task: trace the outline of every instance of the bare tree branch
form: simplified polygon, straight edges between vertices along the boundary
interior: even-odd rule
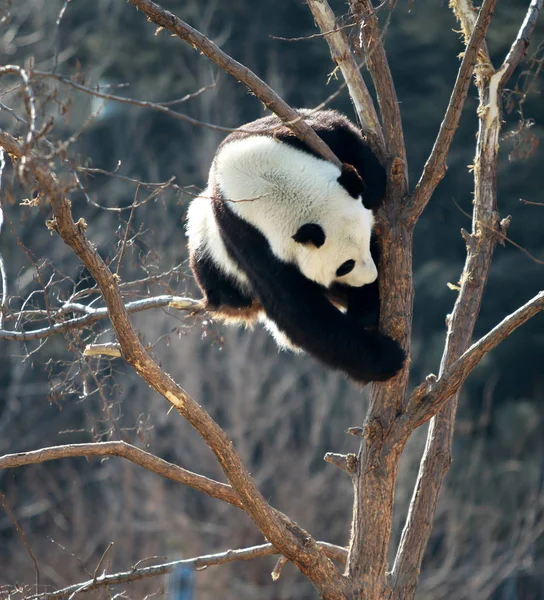
[[[106,356],[118,358],[122,358],[122,354],[120,345],[116,343],[104,343],[100,344],[88,344],[85,348],[82,355],[88,357],[93,356]]]
[[[166,461],[137,447],[122,441],[109,441],[110,442],[73,444],[50,447],[34,451],[5,455],[0,457],[0,469],[15,468],[69,457],[116,456],[124,458],[146,469],[173,481],[192,487],[212,497],[228,503],[238,508],[242,508],[240,500],[230,485],[218,482],[187,470]]]
[[[7,309],[6,301],[7,302],[8,287],[7,274],[3,258],[0,252],[0,331],[4,325],[4,314]],[[6,162],[4,149],[0,146],[0,192],[2,192],[2,178]],[[1,231],[4,218],[3,213],[2,206],[0,202],[0,231]]]
[[[266,538],[307,576],[325,600],[345,600],[345,581],[333,564],[307,532],[268,504],[258,489],[226,434],[201,406],[196,402],[155,363],[144,347],[130,321],[115,277],[85,235],[86,223],[81,219],[74,223],[69,200],[65,196],[65,190],[50,171],[50,165],[44,163],[37,157],[31,156],[25,163],[22,176],[32,175],[51,203],[54,217],[48,222],[48,227],[57,233],[74,252],[86,267],[100,288],[122,351],[123,357],[150,386],[166,398],[201,435],[215,455],[233,488],[239,497],[243,508]],[[11,136],[7,136],[9,142],[5,148],[16,162],[22,155],[22,148]],[[0,146],[7,135],[0,132]]]
[[[470,80],[490,23],[496,4],[496,0],[485,0],[480,10],[469,42],[464,53],[447,109],[431,153],[424,167],[423,172],[411,196],[407,209],[407,217],[415,221],[420,216],[436,187],[442,179],[447,171],[446,160],[453,138],[458,126],[470,85]]]
[[[352,475],[355,473],[357,466],[357,458],[355,454],[351,454],[346,455],[335,453],[329,452],[325,454],[324,459],[327,462],[339,468],[347,473],[347,474]]]
[[[501,124],[501,98],[506,75],[512,72],[512,62],[506,62],[495,72],[492,67],[478,72],[476,80],[480,100],[478,112],[479,128],[474,170],[475,180],[475,192],[472,233],[464,235],[467,246],[467,256],[463,272],[460,279],[461,288],[448,324],[447,338],[440,369],[440,377],[450,369],[469,347],[486,283],[494,249],[499,237],[496,233],[500,228],[496,202],[496,186],[499,140]],[[430,423],[426,446],[405,525],[390,579],[393,590],[392,598],[399,600],[408,600],[414,597],[423,558],[430,534],[440,490],[451,461],[451,451],[458,397],[458,390],[463,380],[446,378],[452,384],[455,380],[460,384],[452,387],[452,392],[444,391],[443,402],[448,393],[454,395]],[[527,23],[532,23],[534,28],[535,18],[526,18],[518,36],[527,39],[531,32],[527,28]],[[538,13],[542,5],[542,0],[532,0],[528,13]],[[473,8],[470,0],[457,0],[456,5],[461,2],[466,5],[462,12],[468,14]],[[523,53],[511,51],[508,55],[519,62]],[[533,307],[525,307],[529,314],[541,303],[537,296]],[[475,359],[483,349],[483,345],[468,356]],[[505,326],[507,332],[512,322],[508,317]],[[409,411],[413,410],[415,400],[411,399]],[[461,361],[455,369],[462,369],[465,362]],[[414,413],[423,416],[416,407]],[[511,48],[519,47],[517,40]]]
[[[28,331],[18,331],[0,330],[0,339],[16,341],[26,341],[42,339],[74,329],[79,329],[87,327],[96,322],[105,319],[109,316],[107,307],[96,308],[86,305],[70,303],[58,309],[57,314],[49,312],[50,317],[65,315],[67,311],[74,312],[85,312],[84,316],[65,320],[54,324],[50,326]],[[126,313],[135,313],[155,308],[173,308],[179,310],[188,310],[196,313],[202,309],[200,302],[189,298],[167,295],[163,295],[125,303]],[[2,142],[2,132],[0,132],[0,145]]]
[[[413,230],[402,218],[402,209],[408,186],[406,155],[399,106],[382,42],[380,29],[371,0],[350,0],[352,11],[360,26],[360,45],[364,52],[367,65],[376,89],[384,131],[389,172],[386,201],[378,216],[377,230],[381,251],[379,279],[380,293],[380,330],[396,339],[409,354],[412,322],[413,302],[412,257],[411,247]],[[384,590],[391,532],[396,477],[402,444],[392,447],[388,443],[396,417],[402,409],[408,383],[409,363],[407,359],[404,369],[394,378],[372,386],[369,410],[363,428],[351,431],[362,431],[356,471],[353,476],[354,496],[350,546],[347,571],[349,582],[356,592],[355,598],[380,597]]]
[[[190,566],[197,570],[201,570],[213,566],[278,554],[277,549],[270,543],[256,546],[217,553],[188,559],[184,559],[154,566],[139,568],[133,568],[129,571],[112,574],[103,574],[87,581],[76,584],[51,592],[34,595],[26,600],[60,600],[71,597],[76,593],[88,592],[99,588],[128,583],[146,578],[168,574],[172,572],[180,565]],[[344,563],[348,552],[345,548],[324,542],[316,542],[329,558]]]
[[[542,0],[531,0],[531,2],[517,36],[508,53],[501,67],[501,72],[504,68],[501,79],[501,85],[503,85],[509,80],[517,66],[524,57],[526,53],[543,4]]]
[[[333,12],[326,0],[307,0],[309,6],[317,24],[325,36],[333,60],[341,70],[348,87],[349,93],[364,132],[372,149],[383,161],[385,152],[383,133],[373,102],[362,76],[360,68],[352,52],[345,31],[336,27],[336,20]]]
[[[341,166],[340,162],[330,149],[290,106],[263,81],[245,66],[235,60],[224,52],[205,36],[171,13],[150,0],[129,0],[133,5],[146,14],[150,21],[173,33],[183,40],[199,50],[225,71],[247,86],[253,93],[293,131],[298,138],[305,142],[317,153],[337,166]]]
[[[36,577],[36,588],[38,587],[40,579],[40,572],[37,560],[31,548],[27,538],[24,532],[20,526],[15,516],[8,505],[4,495],[0,490],[0,502],[8,515],[20,537],[23,544],[34,566]]]
[[[385,50],[382,42],[378,20],[371,0],[349,0],[354,18],[360,23],[360,34],[359,41],[360,47],[365,53],[367,67],[371,75],[377,94],[386,149],[390,159],[400,161],[401,165],[397,165],[407,186],[407,163],[401,116],[396,93]],[[401,177],[400,173],[396,176]]]
[[[509,315],[489,332],[475,343],[440,376],[436,381],[432,380],[423,383],[415,389],[410,398],[407,411],[400,419],[409,432],[427,421],[439,411],[444,403],[457,391],[474,368],[486,354],[495,348],[515,330],[544,309],[544,291],[542,291],[528,302]]]
[[[233,128],[229,128],[218,125],[197,120],[185,114],[170,109],[167,105],[172,103],[159,103],[139,100],[102,92],[98,89],[92,89],[72,80],[57,74],[49,72],[33,71],[32,76],[43,78],[51,78],[56,80],[77,90],[96,97],[122,104],[126,104],[154,110],[177,120],[185,121],[192,125],[222,132],[231,132],[236,130]]]
[[[539,202],[529,201],[524,199],[520,199],[521,202],[528,205],[532,205],[537,206],[544,207],[544,202]]]
[[[27,112],[29,117],[27,134],[25,138],[23,149],[23,157],[26,157],[30,150],[36,133],[36,110],[35,97],[32,89],[30,85],[28,74],[25,70],[16,65],[7,65],[0,68],[0,77],[10,74],[18,75],[22,79],[24,98]]]
[[[305,41],[325,37],[333,33],[344,30],[353,28],[357,25],[353,23],[349,23],[344,25],[336,27],[336,26],[331,30],[309,35],[296,37],[289,37],[291,38],[281,36],[269,35],[270,38],[276,40],[288,42],[292,42]]]
[[[450,3],[450,7],[461,27],[460,32],[463,36],[465,46],[468,46],[469,43],[474,31],[478,15],[478,11],[474,7],[472,0],[452,0]],[[492,64],[487,46],[487,42],[484,40],[481,45],[479,56],[479,62],[482,64]]]

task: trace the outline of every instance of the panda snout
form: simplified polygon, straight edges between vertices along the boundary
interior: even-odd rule
[[[378,272],[374,261],[371,259],[360,265],[359,269],[354,269],[351,274],[350,281],[345,283],[354,287],[358,287],[369,284],[375,281],[378,276]]]

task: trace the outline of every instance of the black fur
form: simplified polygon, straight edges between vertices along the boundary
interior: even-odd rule
[[[319,248],[326,242],[326,236],[322,227],[317,224],[303,224],[292,237],[293,240],[302,244],[311,244],[318,248]]]
[[[190,264],[192,271],[199,286],[205,293],[206,301],[206,308],[210,310],[215,310],[227,306],[238,309],[251,307],[254,299],[248,294],[239,289],[239,284],[223,273],[207,255],[199,253],[195,253],[191,258]]]
[[[296,266],[282,262],[274,256],[266,239],[256,228],[234,214],[221,199],[214,203],[215,216],[219,224],[223,240],[231,257],[247,275],[255,295],[266,314],[291,341],[295,345],[307,351],[329,367],[343,371],[356,381],[364,382],[385,380],[396,374],[402,366],[405,356],[403,351],[394,340],[375,331],[368,331],[353,315],[343,313],[333,306],[327,297],[328,290],[303,276]]]
[[[347,163],[343,163],[340,177],[337,180],[340,185],[354,198],[364,197],[366,188],[365,184],[355,168],[351,165]]]

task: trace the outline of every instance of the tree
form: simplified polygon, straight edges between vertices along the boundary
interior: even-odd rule
[[[74,348],[85,346],[84,356],[120,356],[139,376],[171,403],[203,438],[215,456],[229,483],[225,484],[185,470],[122,441],[72,444],[0,457],[3,469],[71,456],[122,456],[141,466],[244,510],[269,544],[186,561],[197,567],[273,553],[281,554],[272,576],[277,578],[285,562],[290,561],[310,580],[320,597],[328,599],[414,598],[441,485],[449,467],[458,392],[473,368],[511,332],[544,308],[544,292],[538,293],[472,345],[472,337],[495,246],[506,239],[507,219],[498,219],[496,184],[503,90],[525,53],[543,2],[534,0],[501,67],[494,68],[484,40],[497,0],[485,0],[478,12],[465,0],[451,3],[464,35],[465,49],[451,98],[432,151],[414,188],[409,188],[400,109],[384,49],[376,11],[369,0],[352,0],[350,16],[359,34],[354,48],[325,0],[308,0],[308,5],[342,75],[368,139],[389,170],[388,196],[377,226],[383,255],[380,276],[383,329],[410,350],[413,290],[412,271],[412,239],[416,223],[446,171],[446,160],[474,73],[479,99],[479,125],[474,168],[474,207],[471,233],[463,232],[467,253],[454,309],[448,317],[447,339],[438,376],[429,375],[423,383],[408,392],[409,361],[404,371],[391,381],[373,385],[365,423],[348,431],[361,439],[358,454],[328,454],[326,459],[350,474],[354,490],[352,530],[348,549],[317,541],[285,514],[268,503],[221,426],[161,368],[139,336],[129,314],[162,307],[198,312],[198,302],[171,293],[128,300],[130,267],[123,258],[139,243],[131,222],[137,208],[174,184],[136,184],[150,192],[145,200],[135,196],[115,254],[104,261],[86,231],[95,224],[73,216],[72,195],[87,193],[81,174],[94,172],[68,155],[74,134],[58,144],[50,141],[50,132],[59,125],[47,117],[45,106],[52,99],[64,113],[68,105],[39,88],[43,79],[52,79],[104,100],[124,101],[119,97],[57,74],[58,51],[48,71],[8,64],[0,69],[0,76],[13,78],[23,101],[9,113],[25,134],[18,137],[1,130],[0,145],[11,160],[19,185],[32,196],[24,204],[46,211],[49,231],[61,238],[85,268],[78,275],[46,278],[40,260],[33,260],[43,296],[43,308],[26,308],[31,294],[13,311],[4,299],[5,322],[14,322],[13,328],[0,333],[5,340],[32,341],[67,332]],[[246,67],[235,61],[205,36],[150,0],[129,0],[153,23],[193,46],[243,84],[327,160],[339,162],[318,137],[276,93]],[[413,431],[432,418],[413,498],[391,571],[387,573],[395,488],[401,454]],[[173,566],[143,567],[122,573],[100,576],[100,562],[89,581],[43,597],[66,597],[78,590],[100,587],[166,572]],[[107,317],[112,325],[116,341],[104,344],[90,338],[88,326]],[[378,97],[379,117],[360,71],[359,56],[363,56]],[[174,117],[168,105],[139,102]],[[158,279],[147,256],[147,286]],[[45,320],[39,328],[28,327],[38,318]],[[346,564],[345,574],[332,561]],[[84,369],[91,363],[78,359]]]

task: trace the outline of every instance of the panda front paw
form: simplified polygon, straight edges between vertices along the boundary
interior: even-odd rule
[[[366,331],[369,353],[369,364],[366,365],[365,372],[360,379],[362,381],[385,381],[395,376],[403,368],[406,358],[406,354],[397,341],[379,332]]]
[[[360,313],[350,312],[349,313],[349,309],[347,314],[348,318],[354,321],[365,329],[369,331],[378,331],[379,327],[379,309]]]
[[[376,359],[376,381],[384,381],[393,377],[403,368],[406,358],[406,354],[398,342],[390,337],[379,333],[375,333],[377,341],[377,345],[378,353]]]

